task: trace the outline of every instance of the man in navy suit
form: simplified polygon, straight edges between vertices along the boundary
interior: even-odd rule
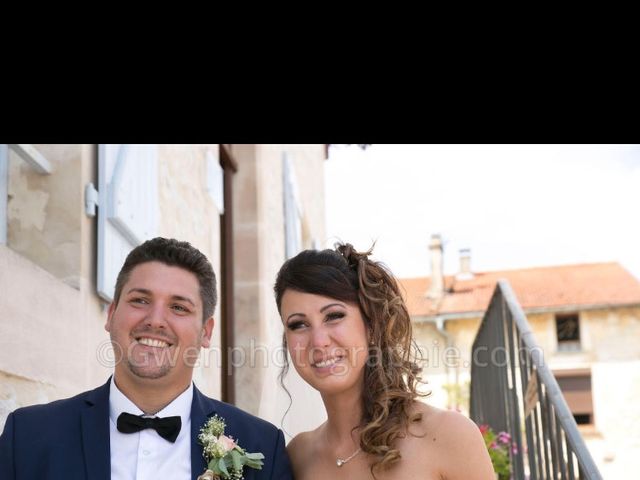
[[[292,478],[282,432],[271,424],[234,407],[206,397],[192,383],[193,369],[201,348],[209,346],[214,323],[213,314],[216,302],[215,274],[207,258],[190,244],[171,239],[155,238],[135,248],[128,256],[117,278],[114,301],[109,308],[105,329],[109,332],[117,361],[114,374],[105,385],[72,398],[19,409],[10,414],[0,439],[0,480],[65,479],[105,480],[138,479],[194,480],[206,470],[206,463],[196,437],[207,419],[216,414],[226,422],[226,433],[248,452],[260,452],[265,456],[262,471],[244,467],[244,479],[287,480]]]

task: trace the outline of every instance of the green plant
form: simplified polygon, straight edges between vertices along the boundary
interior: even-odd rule
[[[488,450],[493,466],[494,470],[498,475],[499,480],[509,480],[511,476],[511,453],[517,454],[517,449],[514,443],[511,442],[511,437],[509,433],[502,431],[496,434],[488,425],[480,425],[479,428],[481,432]]]

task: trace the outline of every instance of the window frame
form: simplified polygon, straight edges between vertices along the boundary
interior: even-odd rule
[[[591,427],[595,425],[595,411],[593,397],[593,376],[590,368],[580,368],[578,369],[554,370],[553,373],[564,398],[574,419],[578,416],[588,415],[589,419],[589,423],[580,423],[576,422],[579,427]],[[576,398],[580,395],[584,395],[588,401],[589,406],[588,411],[578,410],[575,408]],[[571,380],[579,380],[573,384],[579,383],[585,379],[588,380],[588,389],[572,388],[568,388]]]
[[[554,319],[556,342],[556,350],[559,352],[578,352],[582,351],[581,325],[579,311],[574,313],[557,313],[554,315]],[[577,339],[561,340],[559,334],[559,321],[564,321],[575,318],[577,326]]]

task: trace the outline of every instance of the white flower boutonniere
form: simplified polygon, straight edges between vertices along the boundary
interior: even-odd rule
[[[260,453],[248,453],[243,449],[230,437],[224,435],[225,423],[221,417],[214,415],[202,427],[198,436],[199,443],[203,446],[203,454],[208,464],[206,471],[197,480],[211,480],[228,479],[239,480],[243,478],[243,469],[245,465],[251,468],[262,469],[264,455]]]

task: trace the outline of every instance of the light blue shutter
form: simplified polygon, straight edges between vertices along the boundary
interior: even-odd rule
[[[116,279],[127,255],[134,247],[157,235],[159,218],[158,201],[158,152],[157,145],[111,144],[100,144],[98,158],[99,182],[97,291],[99,295],[109,302],[113,300]]]
[[[219,160],[219,151],[217,147],[214,151],[208,150],[206,154],[207,176],[207,190],[217,208],[218,212],[220,215],[224,214],[224,172]]]
[[[285,254],[287,259],[296,255],[302,248],[302,224],[301,220],[302,212],[299,200],[297,184],[292,162],[286,151],[283,155],[283,190],[285,230]]]

